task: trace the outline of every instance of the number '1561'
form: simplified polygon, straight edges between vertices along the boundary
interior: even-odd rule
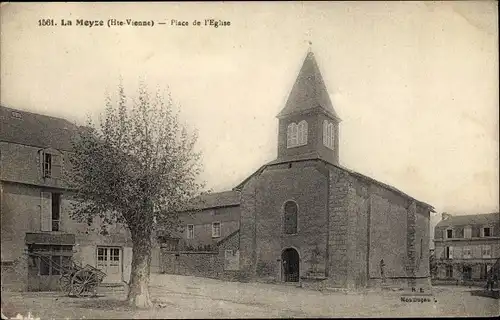
[[[41,26],[53,26],[55,25],[54,20],[55,19],[42,19],[38,20],[38,25]]]

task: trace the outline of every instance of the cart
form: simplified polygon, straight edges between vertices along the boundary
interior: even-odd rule
[[[59,283],[60,290],[69,296],[83,297],[84,296],[97,296],[97,289],[106,275],[106,273],[88,264],[83,267],[77,264],[71,259],[69,266],[63,266],[51,261],[52,267],[59,270],[61,275],[58,281]],[[31,252],[27,254],[32,257],[39,257],[47,263],[50,263],[51,256],[38,253]]]

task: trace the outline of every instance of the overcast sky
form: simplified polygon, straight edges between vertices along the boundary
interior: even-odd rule
[[[266,162],[275,159],[277,151],[277,114],[283,107],[306,53],[310,41],[336,110],[342,119],[340,137],[340,160],[342,165],[396,187],[420,200],[430,203],[439,211],[462,214],[497,211],[499,199],[498,144],[498,31],[497,2],[426,2],[234,3],[11,4],[1,4],[1,104],[10,107],[62,117],[82,123],[89,114],[95,117],[102,110],[105,91],[114,91],[120,74],[128,90],[134,92],[141,76],[152,88],[169,86],[186,122],[199,131],[199,148],[203,151],[205,171],[203,177],[214,191],[231,189]],[[105,25],[109,18],[162,21],[168,24],[151,27],[93,27],[75,26],[76,19],[104,20]],[[201,26],[174,27],[169,25],[171,19],[191,21],[211,18],[230,21],[230,26],[214,28]],[[59,26],[39,27],[37,21],[42,18],[53,18]],[[60,19],[73,20],[72,27],[60,27]]]

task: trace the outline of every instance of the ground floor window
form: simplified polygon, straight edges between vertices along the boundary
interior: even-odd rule
[[[463,279],[466,280],[471,280],[472,276],[472,267],[468,266],[464,266],[462,271]]]
[[[491,266],[487,264],[483,264],[481,265],[480,274],[480,279],[483,280],[487,278],[487,275],[491,267]]]
[[[72,257],[73,253],[71,245],[31,245],[29,249],[29,266],[37,275],[42,276],[61,275],[61,272],[71,266]]]
[[[110,283],[117,283],[122,281],[122,275],[123,267],[122,269],[123,253],[122,248],[118,247],[110,247],[98,246],[96,251],[97,257],[97,268],[106,273],[106,277],[103,280],[103,282]]]
[[[453,266],[451,265],[447,265],[446,268],[446,278],[453,278]]]

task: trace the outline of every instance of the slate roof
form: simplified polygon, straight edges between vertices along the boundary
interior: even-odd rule
[[[445,220],[441,220],[435,227],[444,227],[466,225],[485,225],[492,224],[496,223],[496,224],[500,223],[500,213],[498,212],[496,213],[490,213],[470,215],[450,215],[450,217]]]
[[[71,142],[71,138],[73,134],[78,128],[76,125],[64,119],[24,111],[0,106],[0,141],[9,142],[43,148],[50,147],[56,149],[70,151],[72,147]]]
[[[236,186],[233,190],[241,190],[248,181],[252,177],[261,173],[266,167],[278,164],[285,163],[306,161],[313,160],[318,160],[342,170],[356,177],[369,181],[382,187],[392,191],[406,198],[414,200],[418,203],[430,209],[434,212],[434,207],[424,202],[418,200],[412,197],[398,189],[392,186],[379,181],[372,178],[347,168],[330,162],[322,158],[317,152],[312,152],[307,154],[302,154],[295,156],[289,156],[285,158],[276,159],[266,164],[261,167],[251,175],[242,182]]]
[[[340,121],[340,119],[334,109],[325,84],[319,68],[313,53],[312,52],[308,52],[287,100],[285,106],[277,116],[279,118],[290,115],[303,113],[318,108],[332,117]]]
[[[191,202],[188,206],[184,211],[188,211],[206,209],[223,207],[238,206],[240,203],[240,193],[234,190],[221,192],[205,194],[200,196]]]

